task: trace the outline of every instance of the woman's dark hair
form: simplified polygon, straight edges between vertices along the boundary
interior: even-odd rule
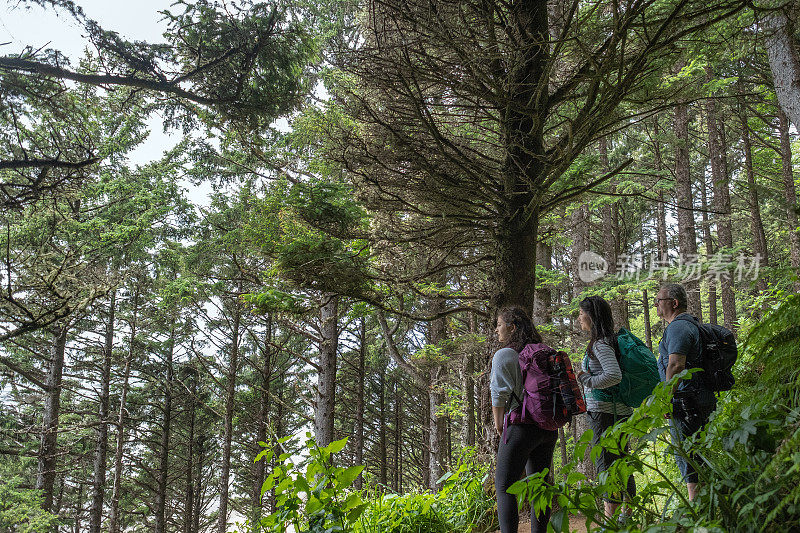
[[[580,309],[591,318],[591,336],[588,348],[590,353],[595,342],[601,340],[607,342],[614,350],[618,359],[620,356],[611,307],[607,301],[599,296],[590,296],[582,300],[579,305]]]
[[[533,343],[541,343],[542,339],[525,309],[519,306],[510,306],[499,309],[498,316],[508,325],[516,326],[507,345],[519,353],[523,349],[525,345]]]

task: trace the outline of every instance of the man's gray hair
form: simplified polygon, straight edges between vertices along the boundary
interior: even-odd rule
[[[688,297],[686,290],[683,285],[675,283],[670,283],[662,285],[661,289],[665,291],[668,297],[677,300],[678,304],[677,310],[686,310]]]

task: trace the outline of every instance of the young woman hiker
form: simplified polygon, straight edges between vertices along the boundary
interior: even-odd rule
[[[497,455],[495,479],[501,533],[517,533],[519,525],[518,507],[515,495],[505,492],[511,485],[522,478],[523,471],[529,475],[550,468],[558,432],[543,429],[533,424],[509,424],[504,428],[504,418],[510,411],[519,407],[518,398],[523,398],[523,385],[518,353],[528,344],[541,343],[541,339],[526,311],[520,307],[506,307],[499,311],[495,333],[502,348],[493,355],[490,389],[494,424],[497,432],[501,437]],[[538,515],[531,509],[531,533],[546,532],[550,514],[549,508]]]
[[[623,379],[619,361],[619,352],[611,308],[608,302],[598,296],[592,296],[582,300],[579,305],[580,310],[578,319],[581,329],[591,335],[581,369],[576,374],[577,381],[583,386],[590,428],[593,430],[592,446],[596,445],[605,431],[619,421],[628,418],[634,410],[620,401],[615,401],[613,392],[603,390],[618,384]],[[597,473],[607,470],[614,461],[620,456],[603,449],[596,462]],[[604,499],[605,514],[610,518],[614,515],[621,503],[620,495],[607,495]],[[632,474],[628,480],[626,492],[631,496],[635,495],[636,489],[634,478]],[[620,514],[619,521],[625,521],[628,515]]]

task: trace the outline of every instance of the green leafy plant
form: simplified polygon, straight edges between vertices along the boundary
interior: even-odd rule
[[[437,493],[378,494],[369,500],[369,505],[353,528],[356,533],[440,533],[486,531],[494,530],[493,499],[484,489],[483,485],[488,475],[488,465],[479,464],[467,456],[462,460],[457,469],[444,475],[438,482],[443,484],[441,490]]]
[[[318,445],[311,434],[307,433],[306,450],[308,457],[296,465],[290,452],[279,453],[276,448],[260,441],[264,448],[254,460],[274,461],[275,465],[261,488],[262,494],[274,489],[277,511],[260,519],[254,530],[275,533],[284,533],[291,527],[296,533],[331,533],[352,531],[350,524],[356,521],[366,506],[359,492],[349,490],[355,479],[363,471],[364,466],[341,467],[334,464],[333,455],[344,448],[348,438],[333,442],[323,448]],[[277,445],[285,444],[292,437],[285,437],[278,440]]]

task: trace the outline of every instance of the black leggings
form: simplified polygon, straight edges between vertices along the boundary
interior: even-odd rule
[[[518,506],[516,496],[505,492],[511,485],[522,478],[523,471],[529,475],[551,467],[553,454],[557,438],[557,432],[544,430],[534,425],[509,425],[506,429],[506,439],[502,438],[498,450],[495,480],[500,528],[501,533],[517,533],[519,524]],[[546,532],[550,514],[550,506],[536,518],[533,506],[531,506],[531,533]]]

